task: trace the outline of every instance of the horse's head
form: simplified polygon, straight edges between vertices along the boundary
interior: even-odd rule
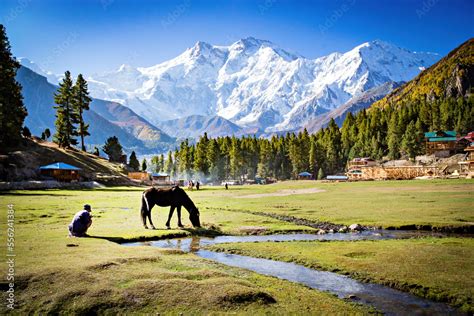
[[[189,218],[193,226],[198,228],[201,227],[200,220],[199,215],[200,217],[200,214],[198,208],[194,208],[190,210],[189,214],[190,214]]]

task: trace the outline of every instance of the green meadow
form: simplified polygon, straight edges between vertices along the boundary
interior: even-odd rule
[[[202,235],[231,234],[239,235],[302,232],[316,233],[317,229],[279,220],[265,215],[269,213],[292,216],[313,221],[325,221],[347,225],[354,223],[385,227],[397,227],[405,225],[430,225],[436,227],[471,227],[474,223],[474,180],[439,180],[435,181],[399,181],[344,183],[326,183],[311,181],[294,181],[262,186],[237,186],[228,188],[204,186],[202,190],[187,192],[200,209],[202,229],[192,229],[187,212],[182,210],[185,229],[164,229],[169,209],[154,207],[152,215],[157,230],[143,230],[139,213],[142,188],[121,187],[91,190],[54,190],[2,192],[0,196],[1,252],[6,254],[6,204],[13,204],[15,212],[15,288],[16,308],[12,313],[103,313],[218,314],[227,312],[241,314],[332,314],[336,313],[367,314],[371,309],[300,285],[240,269],[228,267],[181,251],[144,247],[125,247],[116,242]],[[319,268],[348,274],[366,281],[383,283],[467,308],[472,300],[472,277],[460,278],[459,274],[472,275],[472,268],[465,264],[474,260],[470,238],[396,240],[375,242],[281,243],[233,245],[222,246],[222,251],[249,252],[256,256],[275,258],[280,251],[279,260],[292,261]],[[91,238],[67,238],[67,227],[73,216],[85,203],[92,204],[93,223],[88,232]],[[420,259],[397,269],[398,262],[405,262],[412,257]],[[2,275],[6,275],[7,265],[0,265]],[[1,313],[8,312],[6,305],[2,304]],[[371,255],[345,256],[367,252]],[[433,263],[444,272],[434,271]],[[172,227],[176,228],[177,220],[173,218]],[[419,287],[419,293],[408,288]],[[7,293],[2,292],[4,302]],[[2,288],[9,286],[3,281]]]

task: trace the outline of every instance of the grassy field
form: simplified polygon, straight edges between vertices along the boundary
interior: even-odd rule
[[[15,257],[17,312],[86,312],[92,310],[118,312],[201,313],[237,312],[252,314],[266,312],[271,314],[292,313],[367,313],[367,309],[323,293],[298,285],[238,269],[228,267],[187,254],[144,247],[126,248],[114,242],[182,236],[193,234],[243,234],[306,231],[311,233],[314,229],[247,212],[267,212],[345,224],[357,223],[388,227],[409,224],[428,224],[438,226],[460,226],[473,224],[474,181],[465,180],[429,181],[348,183],[286,182],[273,185],[232,187],[227,191],[220,187],[205,187],[201,191],[188,192],[200,210],[203,229],[197,230],[191,229],[187,212],[183,210],[183,222],[188,228],[164,230],[168,209],[154,208],[152,216],[157,230],[143,230],[139,214],[141,188],[115,188],[71,191],[66,190],[22,191],[3,192],[0,196],[0,207],[4,209],[0,216],[1,231],[6,232],[6,204],[13,204],[15,211]],[[67,225],[73,216],[86,202],[93,206],[93,224],[88,233],[92,238],[67,238]],[[5,234],[1,234],[0,252],[6,253]],[[7,265],[1,265],[0,272],[6,274]],[[472,253],[467,253],[466,257],[472,261]],[[3,303],[0,313],[6,311]],[[177,225],[174,217],[171,226]]]
[[[474,180],[443,180],[431,181],[421,180],[415,181],[389,181],[345,183],[323,183],[311,181],[287,182],[255,188],[247,186],[233,187],[227,192],[212,190],[204,191],[197,196],[197,200],[201,205],[223,209],[248,210],[259,212],[268,212],[348,225],[355,223],[386,227],[399,227],[405,225],[430,225],[436,227],[454,226],[474,226]],[[284,190],[292,190],[296,193],[305,188],[316,188],[325,191],[311,194],[296,194],[284,196],[272,196],[272,194]],[[269,195],[256,198],[245,198],[245,196],[254,194],[256,190]],[[234,198],[239,196],[243,198]]]
[[[473,300],[474,296],[474,238],[424,238],[422,239],[345,242],[316,242],[248,243],[225,244],[212,246],[211,250],[233,253],[282,261],[299,263],[308,267],[336,272],[348,275],[359,280],[383,284],[424,297],[439,301],[448,302],[466,311],[474,312]]]

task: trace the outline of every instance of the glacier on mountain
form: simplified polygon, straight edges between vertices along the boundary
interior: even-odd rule
[[[175,58],[151,67],[134,67],[124,64],[116,71],[88,77],[90,93],[94,97],[121,103],[156,125],[165,121],[179,119],[195,115],[210,117],[220,116],[244,128],[258,127],[260,131],[271,132],[297,129],[318,116],[342,106],[365,91],[382,85],[388,82],[404,82],[412,79],[421,71],[434,63],[440,58],[438,54],[413,52],[379,40],[364,43],[345,53],[335,53],[315,59],[310,59],[286,51],[271,42],[250,37],[236,42],[229,46],[216,46],[200,41]]]

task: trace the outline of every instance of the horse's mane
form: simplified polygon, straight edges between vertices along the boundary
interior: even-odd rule
[[[173,189],[177,191],[178,191],[183,199],[183,206],[190,211],[194,209],[197,209],[195,205],[188,195],[187,194],[181,187],[177,186],[173,187]]]

